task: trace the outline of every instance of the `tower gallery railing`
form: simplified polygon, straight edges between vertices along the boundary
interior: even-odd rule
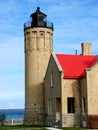
[[[41,22],[43,21],[38,21],[37,24],[32,21],[28,21],[24,23],[24,29],[32,27],[44,27],[51,28],[53,31],[53,23],[48,21],[45,21]]]

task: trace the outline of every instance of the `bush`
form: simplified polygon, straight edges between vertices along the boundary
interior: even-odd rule
[[[88,126],[93,129],[97,129],[98,127],[98,115],[89,115],[87,116]]]

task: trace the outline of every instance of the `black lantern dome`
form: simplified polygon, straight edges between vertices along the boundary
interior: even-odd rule
[[[24,29],[31,27],[45,27],[53,29],[53,23],[47,21],[47,15],[40,11],[40,7],[37,7],[37,8],[36,12],[33,13],[29,16],[31,17],[31,21],[25,23],[24,25]]]

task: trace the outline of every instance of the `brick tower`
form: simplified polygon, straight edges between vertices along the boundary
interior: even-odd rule
[[[39,6],[36,11],[30,15],[31,19],[31,21],[24,24],[24,33],[25,51],[25,111],[24,120],[24,124],[28,125],[32,125],[34,124],[39,125],[43,125],[44,121],[44,92],[43,88],[44,84],[44,78],[46,71],[46,70],[53,47],[52,48],[52,44],[53,38],[52,40],[53,30],[53,24],[47,21],[47,15],[41,12]]]

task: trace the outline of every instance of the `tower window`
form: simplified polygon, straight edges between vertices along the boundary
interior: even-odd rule
[[[26,32],[27,35],[31,34],[29,33],[31,32]]]
[[[40,33],[41,36],[43,36],[43,33]]]
[[[53,87],[53,71],[51,74],[51,87]]]
[[[44,31],[40,31],[40,36],[44,36]]]
[[[74,97],[70,97],[70,99],[68,96],[67,101],[67,112],[70,113],[75,113],[75,108],[74,101],[75,103]]]
[[[32,31],[33,34],[36,34],[38,32],[36,31]]]

